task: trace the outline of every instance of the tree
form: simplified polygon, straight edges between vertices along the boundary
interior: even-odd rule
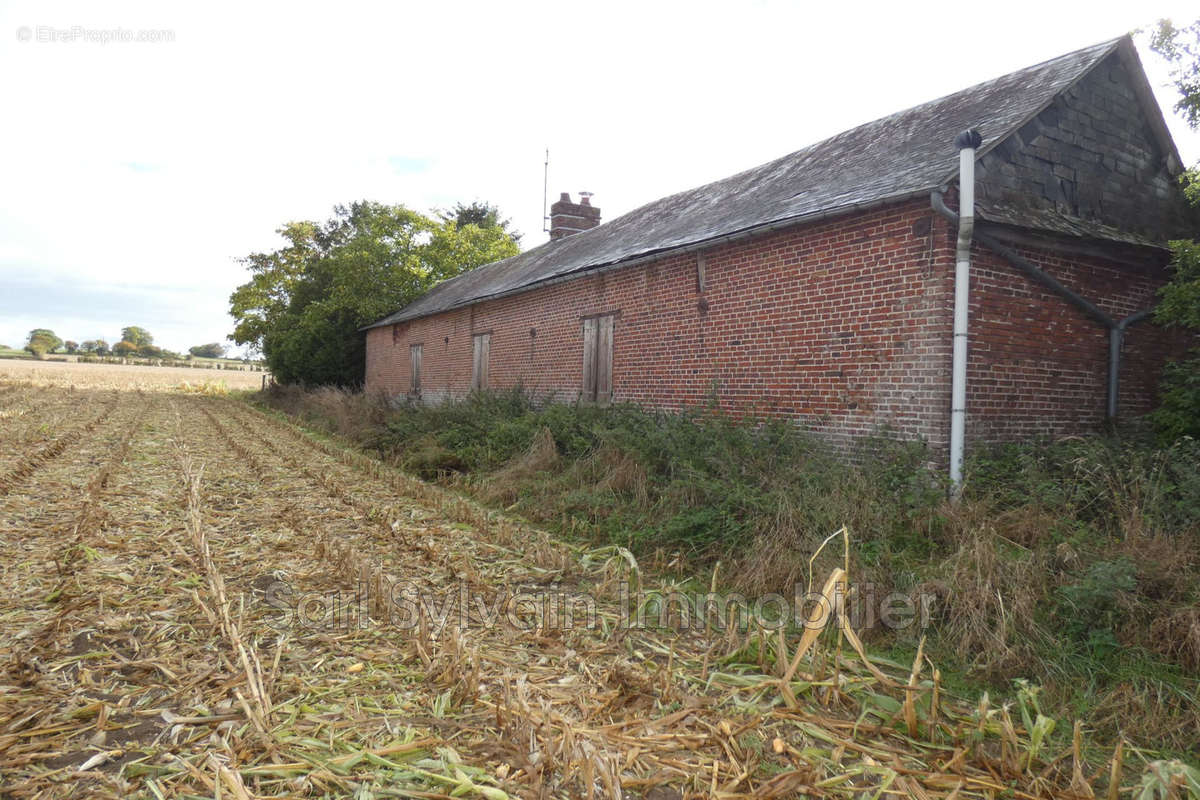
[[[347,386],[362,384],[365,357],[365,337],[358,329],[413,301],[435,283],[481,265],[518,253],[517,243],[501,224],[459,223],[448,212],[435,220],[406,208],[370,202],[359,202],[334,208],[334,217],[322,224],[307,222],[289,223],[278,231],[288,243],[276,252],[252,254],[241,260],[252,272],[251,280],[236,289],[229,300],[236,325],[232,340],[261,352],[278,381],[295,383],[326,383]]]
[[[254,351],[262,352],[267,332],[277,329],[288,309],[294,289],[303,276],[307,262],[319,256],[319,250],[316,242],[317,224],[312,222],[290,222],[275,231],[289,243],[284,247],[271,253],[255,253],[239,260],[252,274],[251,281],[238,287],[230,297],[231,313],[236,323],[234,331],[229,338],[240,344],[249,344]]]
[[[127,357],[136,354],[139,350],[138,345],[130,341],[123,340],[112,346],[112,354],[122,357]]]
[[[153,344],[153,337],[148,331],[143,328],[135,326],[130,326],[122,329],[121,334],[122,341],[131,343],[138,348],[149,346]]]
[[[62,346],[63,342],[51,329],[38,329],[31,330],[24,348],[40,360],[48,353],[52,352]]]
[[[189,353],[193,356],[200,358],[223,358],[227,351],[227,347],[219,343],[207,343],[209,344],[200,345],[189,348]]]
[[[1181,96],[1175,107],[1193,129],[1200,129],[1200,19],[1180,29],[1169,20],[1160,20],[1151,37],[1151,49],[1166,60],[1170,66],[1172,79]],[[1200,436],[1200,349],[1192,351],[1187,360],[1167,365],[1161,384],[1161,404],[1152,417],[1164,439],[1173,440],[1185,435]],[[1155,311],[1155,320],[1166,326],[1178,326],[1200,332],[1200,244],[1190,240],[1172,241],[1171,281],[1160,290],[1161,301]],[[1186,196],[1195,204],[1200,205],[1200,180],[1195,166],[1182,177]]]
[[[64,344],[65,349],[68,354],[74,354],[78,352],[79,348],[79,344],[70,340],[66,340]]]
[[[1180,95],[1175,107],[1193,129],[1200,127],[1200,19],[1178,29],[1170,19],[1161,19],[1151,35],[1150,48],[1169,64],[1172,82]]]
[[[523,234],[509,229],[510,220],[501,218],[499,208],[486,203],[477,201],[467,205],[458,202],[453,209],[443,212],[438,215],[444,220],[452,220],[459,231],[467,225],[474,225],[482,229],[499,228],[507,233],[518,244]]]

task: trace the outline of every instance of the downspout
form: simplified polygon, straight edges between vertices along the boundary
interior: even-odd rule
[[[1110,342],[1106,416],[1110,421],[1114,421],[1118,415],[1119,382],[1121,355],[1125,331],[1129,326],[1145,319],[1151,314],[1151,310],[1141,310],[1111,325],[1109,329]]]
[[[970,260],[970,251],[974,226],[974,172],[976,148],[981,144],[981,135],[972,129],[960,133],[954,141],[960,155],[959,176],[959,206],[955,280],[955,297],[953,327],[950,445],[949,476],[953,495],[957,497],[961,490],[965,432]]]
[[[1050,275],[987,233],[982,231],[974,233],[974,238],[1002,257],[1014,267],[1067,301],[1103,325],[1109,331],[1109,349],[1106,400],[1106,417],[1110,422],[1115,421],[1118,415],[1119,382],[1121,355],[1125,332],[1130,326],[1148,318],[1153,311],[1147,309],[1138,311],[1120,320],[1115,319],[1093,303],[1067,287]],[[948,208],[944,202],[943,191],[939,189],[931,192],[931,205],[936,212],[953,223],[959,224],[959,216]],[[961,224],[960,229],[960,249],[961,245]]]

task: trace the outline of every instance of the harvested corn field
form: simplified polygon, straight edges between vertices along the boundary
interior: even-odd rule
[[[1034,697],[1011,708],[949,696],[926,659],[903,665],[864,658],[848,622],[812,604],[812,624],[794,632],[724,625],[707,609],[684,628],[685,607],[644,626],[630,623],[671,597],[624,551],[573,548],[226,397],[158,392],[78,390],[0,383],[0,568],[5,586],[0,615],[0,793],[17,799],[74,795],[239,798],[284,796],[642,798],[725,797],[1116,797],[1117,785],[1139,785],[1144,768],[1131,753],[1092,748],[1080,727],[1052,749]],[[827,598],[845,589],[847,576],[839,570],[814,582]]]

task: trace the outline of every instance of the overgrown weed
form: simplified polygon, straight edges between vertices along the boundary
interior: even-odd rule
[[[1144,436],[1123,434],[977,448],[968,466],[968,485],[960,503],[952,504],[923,444],[896,441],[886,430],[841,453],[793,424],[733,417],[711,406],[671,414],[622,404],[605,408],[534,400],[520,391],[478,393],[446,404],[390,406],[381,399],[334,389],[303,390],[279,386],[267,403],[371,450],[428,479],[451,482],[480,498],[571,537],[627,548],[648,564],[683,578],[709,575],[719,561],[724,588],[752,595],[791,593],[809,572],[808,558],[828,533],[844,525],[855,531],[854,568],[880,597],[894,590],[927,592],[937,597],[930,646],[942,664],[976,686],[1011,688],[1014,679],[1041,683],[1045,703],[1092,710],[1093,724],[1112,736],[1137,734],[1139,740],[1185,752],[1200,724],[1200,559],[1200,446],[1192,439],[1162,449]],[[914,635],[878,628],[864,632],[878,647],[910,648]]]

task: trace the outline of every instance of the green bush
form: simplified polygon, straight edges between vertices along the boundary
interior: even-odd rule
[[[1166,365],[1160,384],[1160,405],[1151,415],[1162,439],[1168,443],[1184,437],[1200,437],[1200,352],[1195,352],[1191,358]]]
[[[1162,439],[1168,443],[1183,436],[1200,437],[1200,351],[1193,351],[1188,359],[1167,365],[1160,384],[1160,406],[1151,415]],[[1183,328],[1193,332],[1200,331],[1200,243],[1186,240],[1172,241],[1171,281],[1159,290],[1161,301],[1154,314],[1155,320],[1162,325]]]
[[[481,393],[439,405],[408,405],[389,416],[385,427],[362,442],[425,476],[459,474],[517,503],[526,516],[578,530],[583,525],[598,539],[646,550],[679,550],[700,563],[729,556],[766,533],[812,544],[847,523],[859,538],[889,540],[875,552],[914,547],[923,553],[930,547],[927,537],[913,534],[915,519],[929,515],[944,497],[944,488],[927,470],[928,455],[922,445],[898,443],[882,436],[861,446],[850,461],[790,422],[735,418],[708,406],[671,414],[628,405],[599,406],[534,401],[520,390]],[[548,431],[561,464],[554,470],[506,470],[506,465],[523,458],[541,431]]]
[[[1200,441],[1186,436],[1164,447],[1141,435],[1074,437],[1066,440],[996,445],[979,449],[968,462],[966,498],[985,501],[999,510],[1038,507],[1052,512],[1068,528],[1084,527],[1109,537],[1156,532],[1200,531]]]
[[[1115,644],[1115,630],[1125,606],[1130,603],[1137,586],[1135,565],[1125,557],[1110,561],[1098,561],[1090,566],[1080,580],[1060,587],[1058,616],[1068,634],[1078,641],[1087,644],[1094,654],[1097,645]]]

